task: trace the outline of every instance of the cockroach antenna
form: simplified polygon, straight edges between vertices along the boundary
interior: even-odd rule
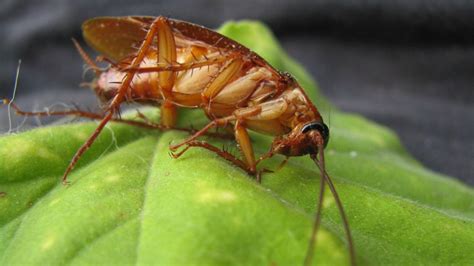
[[[316,214],[313,223],[312,231],[310,240],[308,246],[304,263],[305,266],[311,265],[314,253],[316,237],[319,227],[321,219],[323,201],[324,199],[325,179],[321,171],[320,184],[320,189],[316,209]],[[319,153],[320,157],[319,163],[316,155],[311,155],[311,157],[316,164],[322,163],[324,166],[324,157],[323,153]]]
[[[318,146],[318,150],[319,160],[317,154],[312,154],[311,157],[320,171],[321,176],[319,196],[318,198],[317,207],[315,218],[313,225],[312,232],[307,251],[304,265],[307,266],[311,265],[312,260],[314,253],[315,243],[317,231],[318,231],[321,219],[322,209],[324,198],[324,192],[326,183],[327,183],[332,194],[338,207],[345,231],[348,244],[350,261],[350,265],[356,265],[355,251],[354,247],[351,233],[348,220],[343,207],[342,203],[334,185],[330,177],[325,169],[324,148],[324,144],[322,143]]]

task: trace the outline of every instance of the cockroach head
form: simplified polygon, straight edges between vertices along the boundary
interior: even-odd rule
[[[329,141],[329,129],[327,125],[323,122],[311,122],[304,125],[301,130],[302,133],[305,134],[311,131],[317,131],[322,138],[324,147],[326,147]]]
[[[329,127],[321,121],[310,121],[312,122],[303,123],[295,127],[290,133],[275,140],[272,145],[274,152],[289,156],[301,156],[309,154],[312,155],[316,155],[319,150],[327,146],[329,139]]]

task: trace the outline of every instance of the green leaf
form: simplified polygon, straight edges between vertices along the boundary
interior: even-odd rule
[[[266,175],[260,185],[242,171],[207,151],[195,148],[176,160],[167,155],[169,142],[182,140],[187,135],[175,131],[159,132],[110,123],[70,176],[72,183],[68,188],[61,185],[60,178],[71,157],[97,125],[91,122],[39,128],[32,131],[0,137],[0,191],[5,193],[0,199],[0,265],[36,264],[41,265],[86,264],[237,265],[293,265],[302,263],[309,238],[320,176],[309,158],[292,158],[285,167],[275,173]],[[351,224],[359,264],[474,264],[474,193],[472,189],[454,180],[425,169],[405,152],[398,139],[391,131],[359,116],[343,113],[333,109],[331,116],[331,142],[326,151],[327,168],[334,180]],[[278,68],[294,74],[318,105],[328,105],[307,73],[284,53],[269,31],[259,22],[226,23],[220,31],[253,49]],[[332,265],[347,264],[348,257],[342,225],[333,200],[328,192],[324,205],[323,227],[318,235],[315,262]],[[183,111],[180,118],[181,124],[201,126],[207,122],[201,111]],[[268,136],[253,134],[252,138],[258,153],[266,151],[271,140]],[[277,157],[264,163],[263,167],[275,169],[283,158]],[[235,142],[210,140],[215,144],[235,147]],[[156,110],[149,109],[142,112],[157,117]]]

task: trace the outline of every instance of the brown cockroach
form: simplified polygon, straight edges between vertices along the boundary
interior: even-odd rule
[[[90,86],[107,107],[103,115],[81,111],[51,112],[24,112],[8,100],[3,101],[11,105],[21,115],[73,115],[101,120],[98,127],[72,158],[63,176],[63,182],[67,183],[67,177],[83,153],[87,151],[108,122],[113,121],[128,123],[133,125],[169,129],[175,129],[177,108],[202,108],[211,122],[180,143],[170,146],[174,158],[178,158],[191,147],[201,147],[217,154],[260,180],[262,170],[257,170],[257,163],[278,153],[287,157],[309,155],[321,171],[320,189],[315,220],[304,264],[311,264],[316,235],[320,222],[324,189],[327,183],[334,197],[341,215],[348,242],[351,264],[355,264],[355,254],[348,222],[340,200],[333,183],[325,169],[324,150],[329,140],[329,131],[317,109],[294,78],[273,68],[261,57],[242,45],[212,30],[190,23],[161,17],[106,17],[87,20],[83,25],[83,34],[87,43],[103,56],[99,59],[110,62],[109,68],[102,69],[87,55],[77,42],[73,40],[82,58],[97,74]],[[122,103],[139,103],[161,107],[161,125],[116,118]],[[218,127],[233,127],[234,136],[243,155],[242,159],[197,138]],[[269,152],[256,159],[247,130],[275,136]]]

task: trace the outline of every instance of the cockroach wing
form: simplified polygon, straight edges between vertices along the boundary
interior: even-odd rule
[[[109,59],[117,62],[137,51],[137,48],[144,39],[146,35],[146,31],[144,22],[130,17],[99,17],[85,21],[82,26],[83,35],[88,45]]]
[[[136,52],[136,47],[140,46],[146,35],[146,31],[155,18],[149,17],[127,16],[129,17],[100,17],[87,20],[82,24],[83,35],[87,43],[94,49],[108,58],[116,62]],[[194,42],[204,44],[208,46],[216,48],[222,51],[230,51],[228,50],[238,51],[263,63],[264,60],[244,46],[233,40],[205,27],[188,22],[167,18],[168,22],[176,37],[185,39],[189,42]]]

